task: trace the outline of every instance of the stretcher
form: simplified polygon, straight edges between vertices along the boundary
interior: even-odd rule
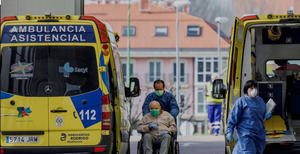
[[[266,141],[269,143],[278,143],[282,141],[291,142],[295,141],[295,137],[291,131],[287,129],[286,123],[285,123],[284,119],[280,118],[282,117],[278,115],[273,115],[270,119],[265,121],[264,124],[266,131]]]

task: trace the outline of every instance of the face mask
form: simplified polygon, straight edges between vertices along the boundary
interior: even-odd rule
[[[150,114],[154,117],[158,117],[159,113],[159,110],[157,109],[152,109],[151,111],[150,109]]]
[[[250,93],[251,98],[252,97],[256,97],[257,95],[257,89],[255,88],[253,88]]]
[[[162,90],[156,90],[155,92],[157,96],[162,96],[164,91]]]

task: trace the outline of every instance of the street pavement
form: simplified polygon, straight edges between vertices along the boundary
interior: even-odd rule
[[[180,136],[178,137],[180,152],[182,154],[224,154],[224,148],[225,150],[224,144],[225,146],[224,136],[220,135],[221,136],[216,136],[205,135],[201,136]],[[137,143],[140,139],[140,136],[131,136],[131,154],[137,154]]]

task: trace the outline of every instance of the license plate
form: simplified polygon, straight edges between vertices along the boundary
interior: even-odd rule
[[[39,136],[6,136],[6,143],[39,143]]]

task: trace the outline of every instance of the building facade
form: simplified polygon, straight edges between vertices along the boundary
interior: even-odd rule
[[[138,98],[134,99],[132,113],[136,116],[140,115],[141,109],[146,95],[153,91],[153,82],[157,79],[163,79],[166,84],[166,89],[175,94],[176,70],[176,11],[172,8],[159,6],[151,3],[146,9],[141,9],[141,3],[132,3],[130,7],[130,26],[129,30],[130,40],[130,75],[138,77],[141,84],[142,95]],[[179,12],[179,50],[180,56],[179,87],[180,95],[178,103],[181,109],[180,118],[180,122],[187,121],[192,122],[197,129],[196,133],[204,133],[203,127],[207,118],[204,89],[206,82],[211,80],[211,75],[218,72],[218,63],[221,63],[223,75],[226,71],[229,44],[221,37],[221,60],[218,60],[217,47],[217,32],[206,22],[200,18],[192,16],[184,12]],[[89,4],[85,6],[85,15],[95,16],[97,18],[110,24],[114,30],[120,35],[119,47],[123,69],[124,78],[126,74],[128,47],[128,4]]]

